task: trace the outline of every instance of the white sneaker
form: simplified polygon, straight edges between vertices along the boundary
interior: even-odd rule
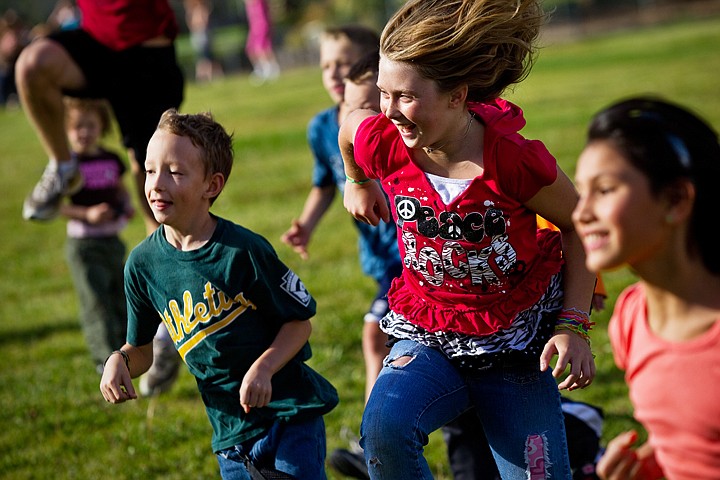
[[[75,161],[72,167],[59,170],[56,164],[49,164],[45,169],[39,181],[25,200],[23,206],[23,219],[28,220],[35,220],[42,221],[51,220],[58,215],[60,202],[63,196],[69,196],[79,191],[83,183],[83,179]]]

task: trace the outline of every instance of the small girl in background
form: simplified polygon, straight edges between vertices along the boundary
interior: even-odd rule
[[[630,430],[611,440],[596,469],[602,479],[624,479],[715,480],[720,478],[720,272],[720,252],[715,231],[718,205],[717,190],[720,179],[720,149],[717,133],[701,119],[684,108],[659,99],[642,97],[623,100],[599,112],[590,123],[587,143],[577,162],[576,181],[581,197],[572,216],[587,254],[586,267],[597,272],[628,266],[641,280],[625,289],[616,302],[608,330],[617,366],[625,372],[635,417],[648,432],[648,441],[635,448],[639,433]]]
[[[61,214],[68,219],[67,228],[66,257],[79,300],[81,327],[97,370],[101,375],[103,361],[113,351],[121,347],[125,342],[127,316],[123,283],[123,272],[126,248],[119,235],[134,212],[129,195],[122,180],[126,167],[118,155],[102,147],[99,142],[111,129],[109,106],[104,100],[66,97],[66,130],[73,155],[77,158],[84,183],[82,189],[61,206]]]
[[[534,45],[545,16],[538,1],[462,0],[434,1],[410,0],[390,19],[381,36],[378,83],[381,113],[359,109],[348,115],[338,135],[346,171],[345,206],[354,217],[374,225],[393,216],[398,228],[398,244],[404,264],[402,276],[395,279],[388,293],[390,311],[379,325],[395,342],[366,404],[361,427],[361,443],[371,479],[413,480],[434,478],[422,453],[431,433],[469,410],[477,413],[502,479],[572,478],[559,390],[587,387],[596,373],[588,338],[589,314],[595,276],[585,268],[583,247],[574,231],[570,215],[578,199],[574,186],[541,142],[524,139],[518,132],[526,124],[520,108],[498,97],[529,73]],[[538,214],[557,226],[559,231],[536,228]],[[569,375],[558,385],[556,381],[569,367]],[[550,359],[558,354],[556,366],[550,369]]]

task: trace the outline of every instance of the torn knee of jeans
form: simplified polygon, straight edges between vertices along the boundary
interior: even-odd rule
[[[548,478],[547,471],[550,464],[548,454],[547,437],[543,434],[532,434],[527,436],[525,447],[525,459],[527,467],[527,480],[539,480]]]
[[[382,465],[381,461],[376,457],[371,457],[369,460],[369,465],[372,467],[379,466],[377,465]]]
[[[410,363],[415,357],[410,355],[401,355],[401,356],[394,358],[393,359],[389,361],[389,365],[395,367],[403,367]]]

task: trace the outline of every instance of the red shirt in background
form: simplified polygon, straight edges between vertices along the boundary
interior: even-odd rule
[[[99,42],[113,50],[120,51],[139,45],[153,38],[165,37],[173,41],[179,32],[174,12],[167,0],[78,0],[77,4],[82,14],[81,27]]]

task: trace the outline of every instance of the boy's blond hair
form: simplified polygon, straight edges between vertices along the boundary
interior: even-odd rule
[[[229,177],[232,169],[234,156],[233,147],[233,135],[227,133],[225,129],[215,120],[210,112],[203,112],[196,114],[181,114],[175,109],[169,109],[162,114],[157,129],[169,132],[175,135],[189,138],[194,146],[201,150],[201,157],[206,175],[221,173],[226,181]],[[212,204],[217,197],[210,199]]]
[[[328,39],[337,40],[343,38],[348,39],[350,43],[358,47],[361,52],[370,51],[378,49],[380,38],[377,32],[370,28],[359,24],[349,24],[351,25],[334,26],[326,28],[321,35],[321,42]]]

